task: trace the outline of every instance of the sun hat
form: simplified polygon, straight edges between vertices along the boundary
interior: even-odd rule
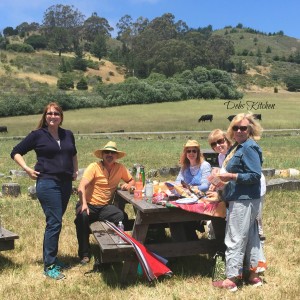
[[[185,143],[184,148],[191,147],[197,147],[200,151],[200,144],[195,140],[188,140],[186,144]]]
[[[115,142],[109,141],[104,147],[95,151],[94,150],[94,155],[99,158],[102,158],[103,152],[104,151],[112,151],[117,153],[117,157],[118,159],[123,157],[127,154],[125,152],[117,150],[117,146]]]

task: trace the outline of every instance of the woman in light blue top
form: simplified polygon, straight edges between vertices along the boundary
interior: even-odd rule
[[[207,178],[211,172],[211,167],[209,163],[205,161],[204,157],[200,150],[200,144],[195,140],[188,140],[184,146],[183,151],[180,158],[181,169],[175,181],[176,184],[181,184],[182,179],[186,183],[193,186],[197,186],[199,191],[206,192],[209,188],[210,183]],[[172,237],[175,241],[180,241],[197,240],[199,236],[196,234],[196,230],[203,231],[203,226],[198,222],[185,222],[183,223],[174,223],[170,224],[170,228]]]
[[[208,189],[210,184],[207,178],[211,172],[211,165],[207,162],[205,160],[201,152],[199,143],[195,140],[188,140],[183,149],[180,159],[181,169],[175,181],[176,184],[181,184],[181,180],[188,184],[193,186],[197,186],[200,191],[206,192]]]

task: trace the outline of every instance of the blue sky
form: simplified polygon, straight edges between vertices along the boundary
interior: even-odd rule
[[[175,16],[175,20],[182,20],[186,22],[189,27],[197,28],[212,25],[213,29],[223,28],[228,25],[235,26],[239,23],[257,30],[268,33],[283,30],[285,35],[300,39],[300,23],[299,19],[300,5],[300,0],[253,0],[249,1],[233,0],[226,1],[224,0],[152,0],[75,0],[71,1],[67,0],[62,1],[44,0],[29,0],[29,2],[22,0],[0,0],[0,31],[9,26],[15,27],[19,25],[23,22],[36,22],[41,24],[43,20],[43,13],[51,6],[57,4],[72,5],[88,18],[95,11],[99,16],[106,18],[111,26],[116,28],[116,24],[124,14],[130,15],[134,21],[141,16],[151,20],[166,13],[171,13]]]

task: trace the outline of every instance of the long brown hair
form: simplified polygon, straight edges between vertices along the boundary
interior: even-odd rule
[[[187,147],[184,147],[180,157],[180,161],[179,162],[183,170],[187,169],[190,165],[190,162],[187,157]],[[196,161],[197,165],[201,165],[203,162],[205,160],[203,155],[200,150],[200,147],[195,147],[197,150],[197,157]]]
[[[43,111],[43,114],[38,124],[37,129],[44,128],[48,126],[46,120],[46,116],[48,109],[50,109],[52,107],[60,113],[61,120],[60,125],[62,125],[63,119],[63,113],[62,109],[59,105],[59,104],[55,102],[51,102],[47,105],[46,105]]]

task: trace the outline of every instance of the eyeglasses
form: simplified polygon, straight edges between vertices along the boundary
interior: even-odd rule
[[[248,128],[248,126],[233,126],[232,129],[234,131],[238,131],[238,130],[242,131],[246,131]]]
[[[117,152],[116,151],[104,150],[103,153],[106,154],[116,154]]]
[[[210,144],[213,149],[218,143],[220,145],[225,143],[225,138],[221,138],[223,139],[219,139],[215,142],[213,142]]]
[[[197,153],[197,150],[195,149],[191,149],[193,150],[186,150],[187,153]]]
[[[49,116],[59,116],[62,115],[58,112],[47,112],[46,115]]]

